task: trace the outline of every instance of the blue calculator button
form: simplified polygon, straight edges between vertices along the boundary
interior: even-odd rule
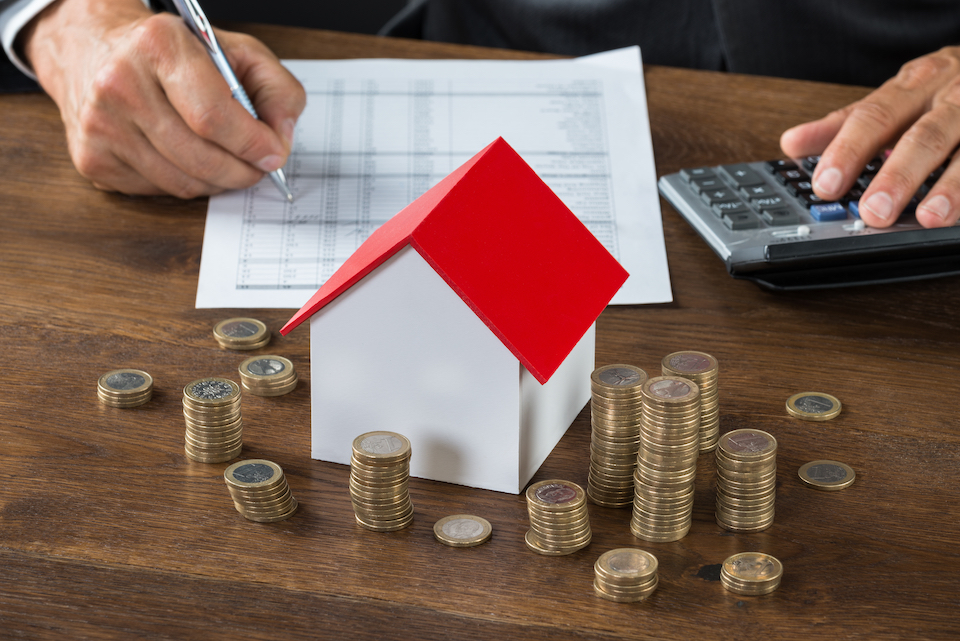
[[[822,204],[810,205],[810,212],[814,219],[820,222],[825,222],[843,220],[847,218],[847,212],[843,205],[839,203],[826,203]]]
[[[860,218],[859,207],[859,200],[851,200],[848,204],[848,208],[850,212],[854,217],[858,219]]]

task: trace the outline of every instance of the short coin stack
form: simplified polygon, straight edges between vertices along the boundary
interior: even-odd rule
[[[286,519],[293,515],[299,505],[291,492],[281,468],[273,462],[262,459],[252,459],[231,464],[224,472],[224,478],[237,510],[248,520],[259,522],[274,522]]]
[[[492,526],[487,520],[476,516],[464,514],[458,514],[441,518],[434,526],[435,538],[443,544],[453,547],[473,547],[481,544],[489,540],[492,534]]]
[[[256,396],[279,396],[293,391],[298,383],[298,377],[295,367],[291,361],[285,357],[273,355],[251,357],[242,362],[239,368],[239,372],[243,389]]]
[[[700,423],[700,452],[710,452],[716,448],[719,437],[719,394],[718,390],[719,368],[718,361],[712,356],[698,351],[679,351],[664,357],[661,364],[663,375],[684,377],[697,383],[700,389],[701,416]]]
[[[760,430],[750,429],[741,429],[726,433],[720,439],[716,454],[717,475],[716,518],[718,524],[728,530],[740,532],[752,532],[764,530],[772,524],[774,519],[776,491],[776,464],[777,442],[773,436]]]
[[[574,483],[562,480],[548,480],[532,484],[526,491],[530,527],[525,536],[525,542],[530,549],[540,554],[549,555],[564,555],[573,553],[585,547],[590,543],[592,536],[586,502],[586,496],[581,487]]]
[[[134,369],[118,369],[103,374],[98,381],[98,397],[103,404],[119,408],[130,408],[139,406],[149,401],[152,396],[153,386],[153,378],[146,372]]]
[[[257,319],[249,318],[231,318],[220,322],[215,325],[213,332],[215,338],[222,348],[243,351],[257,349],[263,347],[269,343],[271,335],[265,324]]]
[[[187,456],[196,461],[206,463],[216,463],[228,461],[238,456],[242,449],[241,391],[239,385],[228,379],[211,377],[196,380],[185,386],[183,394],[183,411],[186,423],[185,442],[185,449]]]
[[[700,398],[698,386],[690,380],[680,377],[661,376],[649,379],[642,387],[643,403],[640,444],[635,475],[635,491],[631,531],[636,537],[648,541],[674,541],[684,537],[691,527],[694,491],[699,445]]]
[[[588,478],[587,495],[596,504],[608,507],[626,507],[632,505],[634,492],[634,482],[633,478],[640,438],[640,421],[642,406],[641,387],[648,377],[645,371],[633,366],[616,364],[598,368],[591,374],[591,423],[592,427],[591,448],[591,464]]]
[[[644,600],[654,592],[658,584],[658,561],[653,554],[634,548],[621,548],[608,551],[600,556],[594,566],[595,571],[594,590],[598,596],[615,602],[635,602]]]
[[[721,583],[725,589],[740,595],[758,595],[767,594],[777,589],[780,585],[783,569],[781,562],[772,556],[757,552],[746,552],[733,555],[725,560],[721,567]]]
[[[400,434],[384,431],[375,431],[360,435],[354,441],[349,486],[356,519],[361,526],[379,532],[400,530],[413,522],[414,508],[409,496],[408,485],[411,450],[410,441]]]

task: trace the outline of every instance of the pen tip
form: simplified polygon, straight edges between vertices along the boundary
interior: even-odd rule
[[[288,192],[286,195],[286,198],[288,202],[292,203],[294,202],[294,198],[292,194]]]

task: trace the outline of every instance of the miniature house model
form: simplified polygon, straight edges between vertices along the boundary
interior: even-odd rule
[[[411,476],[519,494],[590,398],[590,374],[594,368],[595,320],[628,276],[621,266],[506,142],[499,138],[375,231],[280,332],[286,334],[309,317],[311,323],[312,457],[349,465],[353,438],[367,431],[386,430],[404,434],[412,444]]]

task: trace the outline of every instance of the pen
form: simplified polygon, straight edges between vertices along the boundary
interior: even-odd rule
[[[176,8],[187,25],[202,42],[218,70],[227,82],[233,97],[255,118],[259,119],[257,114],[248,96],[233,71],[215,36],[213,29],[203,11],[196,0],[173,0]],[[271,179],[288,202],[293,202],[294,198],[288,186],[282,168],[269,173]]]

